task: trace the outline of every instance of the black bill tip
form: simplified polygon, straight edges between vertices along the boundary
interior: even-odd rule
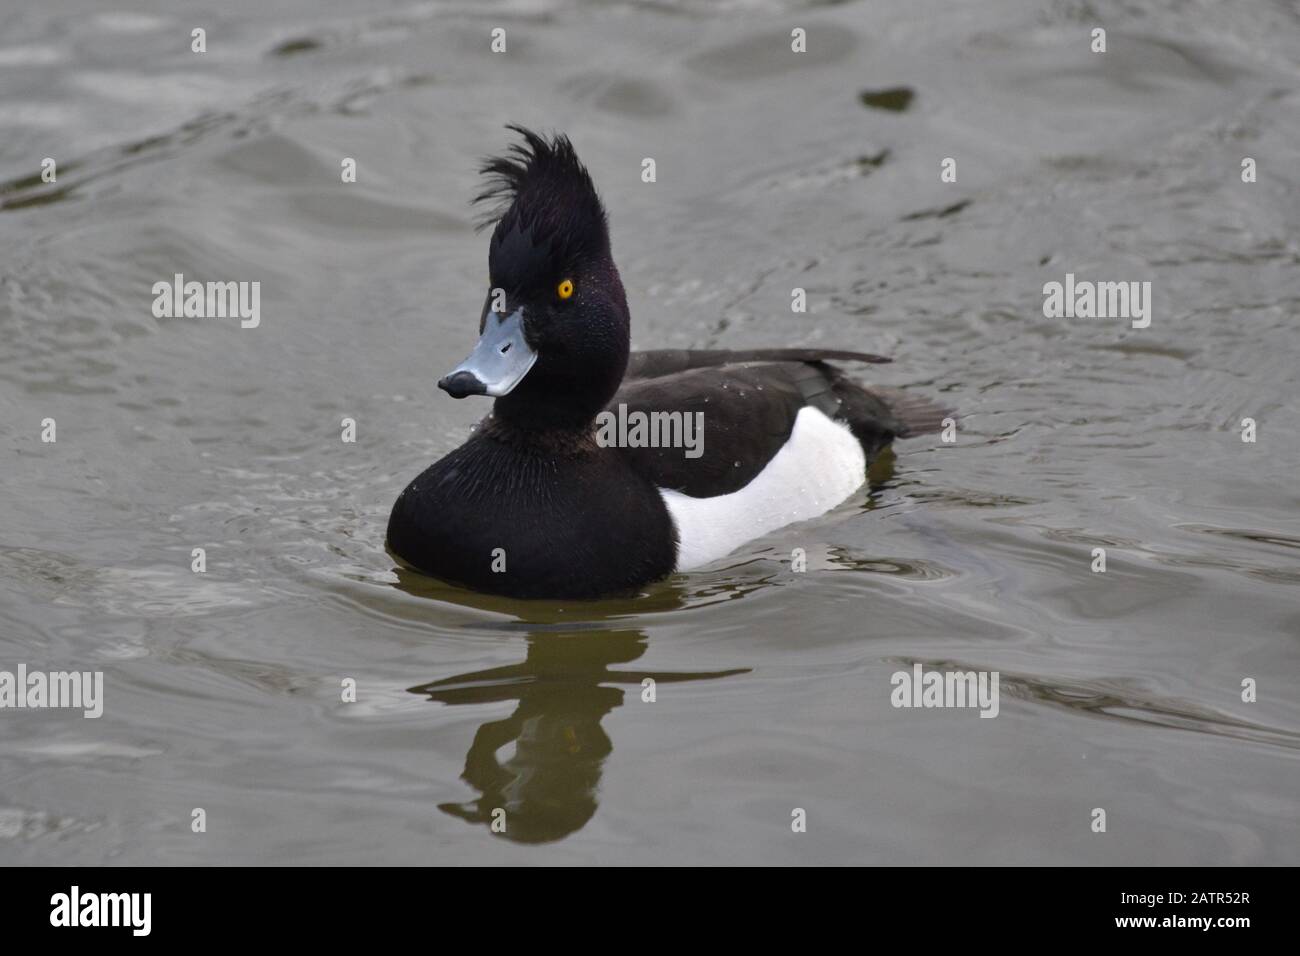
[[[487,386],[475,375],[471,372],[466,370],[458,370],[444,377],[436,384],[454,398],[459,399],[472,395],[482,395],[487,394]]]

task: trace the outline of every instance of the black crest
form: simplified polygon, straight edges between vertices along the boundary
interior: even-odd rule
[[[525,249],[543,253],[549,265],[559,268],[585,256],[608,255],[609,245],[606,213],[589,174],[566,136],[558,134],[548,139],[524,127],[512,124],[506,127],[522,135],[524,142],[512,145],[506,155],[486,159],[480,170],[488,180],[484,191],[474,198],[474,203],[495,202],[495,206],[479,224],[479,229],[495,224],[490,253],[494,274],[498,263],[512,273],[533,272],[529,266],[543,264],[519,262]]]

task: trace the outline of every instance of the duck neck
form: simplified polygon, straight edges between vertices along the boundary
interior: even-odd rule
[[[596,417],[616,394],[626,368],[626,353],[616,367],[579,379],[571,377],[555,378],[542,374],[534,377],[535,369],[511,394],[496,399],[493,410],[494,419],[502,426],[521,433],[578,435],[592,433]]]

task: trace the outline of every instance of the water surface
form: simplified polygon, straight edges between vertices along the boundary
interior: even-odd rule
[[[7,863],[875,863],[1296,864],[1300,757],[1297,363],[1300,19],[1293,4],[1145,2],[626,3],[227,3],[217,8],[144,0],[116,9],[74,0],[0,11],[0,669],[103,670],[107,700],[101,720],[63,711],[0,711],[0,861]],[[822,519],[765,536],[716,565],[619,601],[533,604],[486,599],[396,569],[382,547],[388,509],[406,481],[464,439],[485,405],[450,401],[433,383],[471,347],[486,280],[486,239],[471,228],[477,160],[507,143],[506,121],[568,132],[606,197],[639,348],[819,345],[894,355],[861,375],[941,397],[962,412],[957,442],[900,442],[857,496]],[[894,709],[889,677],[916,664],[1001,672],[1000,715]],[[1041,287],[1065,277],[1153,282],[1153,324],[1044,318]],[[152,283],[173,277],[261,282],[261,325],[152,317]],[[358,183],[340,183],[342,157],[358,159]],[[809,313],[790,313],[793,287],[808,289]],[[1088,50],[1095,25],[1108,28],[1108,53]],[[193,27],[207,28],[208,53],[189,52]],[[507,29],[507,54],[490,53],[490,30]],[[789,52],[794,26],[807,29],[808,53]],[[58,159],[57,183],[39,181],[43,157]],[[207,573],[190,572],[192,548],[207,549]],[[358,442],[340,442],[342,418],[356,419]],[[1258,183],[1240,181],[1245,156],[1257,159]],[[939,182],[946,157],[958,160],[958,182]],[[57,443],[40,442],[42,419],[57,420]],[[645,156],[656,158],[658,182],[640,182]],[[1094,807],[1107,810],[1107,833],[1090,832]],[[807,833],[791,833],[792,809],[807,811]],[[1259,423],[1256,443],[1240,441],[1244,417]],[[1096,547],[1108,551],[1106,574],[1089,570]],[[1258,681],[1258,701],[1241,701],[1242,679]]]

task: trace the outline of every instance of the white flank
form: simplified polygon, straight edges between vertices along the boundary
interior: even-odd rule
[[[727,555],[742,544],[777,528],[821,515],[846,499],[864,482],[866,461],[863,449],[846,425],[840,424],[814,408],[805,407],[798,413],[790,439],[751,482],[733,493],[699,499],[674,490],[659,489],[679,534],[677,571],[693,569]]]

